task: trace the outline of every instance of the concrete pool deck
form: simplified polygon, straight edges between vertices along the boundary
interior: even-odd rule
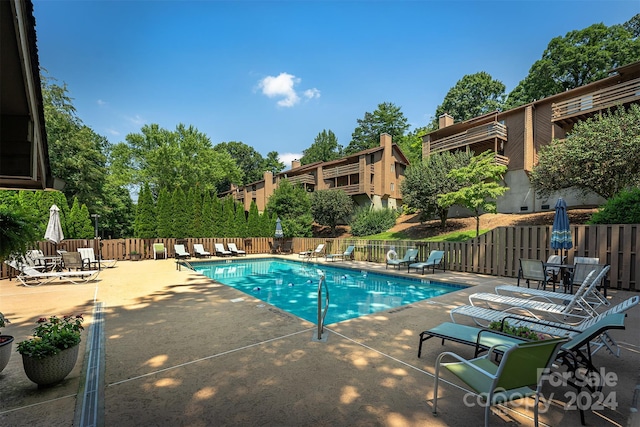
[[[465,392],[451,376],[444,376],[454,384],[441,384],[438,417],[432,415],[434,361],[441,351],[452,351],[471,358],[473,349],[461,345],[430,340],[424,344],[422,357],[417,359],[418,333],[449,319],[449,309],[467,303],[470,292],[491,291],[498,284],[515,284],[515,280],[467,273],[437,271],[423,276],[445,282],[469,284],[473,287],[414,304],[330,325],[327,342],[313,342],[316,326],[254,298],[185,269],[177,271],[174,259],[157,261],[119,262],[115,268],[104,270],[96,282],[83,285],[53,284],[25,289],[15,281],[0,280],[0,310],[13,322],[1,332],[16,337],[10,363],[0,375],[0,426],[80,426],[85,379],[83,370],[95,302],[103,304],[104,385],[98,389],[97,425],[118,426],[140,425],[185,426],[258,425],[332,426],[481,426],[484,408],[464,406]],[[80,356],[75,369],[61,384],[40,390],[25,376],[20,355],[15,350],[17,342],[28,337],[39,316],[84,313],[86,319]],[[616,380],[603,392],[614,397],[618,408],[586,412],[587,425],[624,426],[631,422],[630,415],[640,370],[640,307],[629,309],[625,330],[611,332],[622,348],[619,359],[601,350],[594,357],[594,364],[616,374]],[[552,398],[549,410],[540,416],[541,425],[580,425],[578,411],[564,411],[565,393],[574,389],[546,384],[542,395]],[[494,410],[491,425],[533,425],[532,412],[521,404],[513,404]],[[384,271],[384,264],[336,262],[362,269]],[[611,290],[608,295],[614,304],[636,294]]]

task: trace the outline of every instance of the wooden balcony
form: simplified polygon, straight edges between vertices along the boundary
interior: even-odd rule
[[[560,102],[552,104],[552,122],[574,123],[580,120],[583,120],[591,116],[595,113],[617,105],[627,104],[636,101],[640,101],[640,77],[620,84],[599,90]]]
[[[509,158],[505,156],[497,154],[495,154],[495,163],[499,165],[507,166],[508,168],[509,162]]]
[[[490,123],[474,127],[466,131],[444,138],[432,141],[430,145],[430,153],[434,153],[453,150],[459,148],[468,146],[477,143],[489,141],[497,138],[507,142],[507,130],[506,126],[498,122],[492,122]]]
[[[302,185],[307,184],[314,185],[316,184],[316,180],[314,176],[310,174],[302,174],[304,175],[291,176],[287,178],[291,184],[296,185]]]
[[[349,185],[346,185],[334,187],[330,188],[333,189],[338,189],[343,191],[347,194],[351,196],[353,195],[362,194],[366,192],[366,188],[369,187],[369,194],[373,194],[374,190],[374,186],[372,185],[368,185],[370,186],[365,185],[365,190],[363,191],[360,190],[360,184],[353,184]]]
[[[345,176],[353,174],[359,174],[359,163],[352,163],[354,164],[343,165],[325,169],[323,171],[323,178],[328,179],[332,178],[336,178],[340,176]]]

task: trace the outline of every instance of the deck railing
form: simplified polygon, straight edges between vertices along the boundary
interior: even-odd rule
[[[599,90],[560,102],[552,104],[552,121],[557,121],[566,119],[577,116],[589,114],[618,105],[640,100],[640,78],[620,83],[620,84]]]
[[[446,271],[470,272],[498,276],[517,277],[519,258],[528,258],[544,260],[556,252],[550,248],[551,226],[518,226],[496,228],[478,237],[465,242],[432,242],[403,240],[387,241],[352,238],[291,238],[293,254],[314,249],[321,243],[325,244],[325,253],[343,253],[348,245],[355,245],[354,259],[384,264],[388,250],[393,248],[401,258],[408,248],[419,248],[419,260],[426,260],[431,250],[444,250]],[[598,257],[601,262],[611,266],[607,279],[610,288],[640,291],[640,223],[619,225],[571,225],[574,247],[568,251],[568,262],[572,263],[575,256]],[[205,249],[213,253],[214,243],[234,243],[249,254],[269,253],[273,238],[197,238],[182,239],[159,239],[66,240],[57,246],[47,242],[39,242],[38,247],[47,255],[54,255],[57,248],[75,252],[80,247],[93,247],[96,253],[101,242],[103,259],[128,260],[132,250],[142,254],[142,259],[153,259],[152,243],[164,243],[170,257],[174,256],[174,244],[179,240],[193,253],[193,243],[202,243]],[[0,278],[6,278],[9,274],[8,267],[3,263],[0,269]]]
[[[492,140],[496,138],[507,141],[507,128],[504,124],[497,122],[490,123],[477,126],[460,133],[430,142],[430,153],[434,153],[456,149],[477,143]]]

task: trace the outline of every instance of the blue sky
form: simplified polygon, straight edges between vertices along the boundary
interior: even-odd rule
[[[241,140],[263,154],[277,150],[289,166],[323,129],[333,130],[342,146],[348,145],[357,122],[381,103],[391,102],[399,106],[413,128],[426,125],[450,88],[465,75],[485,71],[505,84],[509,92],[523,79],[553,37],[600,22],[608,25],[621,24],[640,12],[640,1],[609,1],[375,1],[68,1],[34,0],[40,64],[59,84],[66,83],[79,117],[96,132],[117,143],[146,124],[156,123],[172,131],[180,123],[195,126],[215,143]]]

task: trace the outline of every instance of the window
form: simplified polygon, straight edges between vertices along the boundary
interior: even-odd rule
[[[391,192],[395,192],[394,191],[395,186],[393,182],[391,183],[390,184],[390,188]]]
[[[372,154],[370,156],[370,163],[373,164],[375,163],[375,156],[376,155]]]
[[[391,172],[394,173],[395,171],[395,163],[392,163],[391,166]]]

